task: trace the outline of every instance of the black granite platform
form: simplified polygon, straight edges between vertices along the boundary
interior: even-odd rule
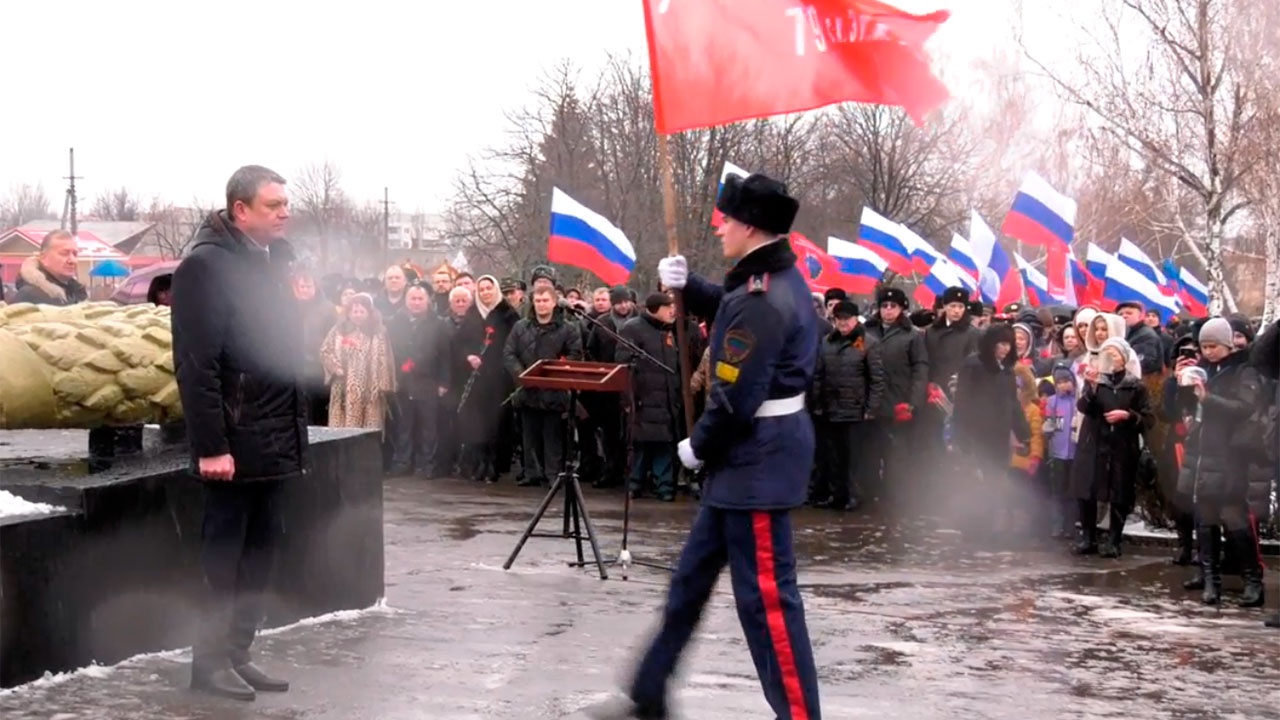
[[[0,519],[0,687],[9,687],[44,675],[96,663],[109,664],[139,653],[186,646],[191,641],[202,580],[198,563],[202,496],[200,483],[188,476],[186,448],[162,444],[158,428],[147,427],[142,454],[117,458],[110,469],[88,473],[87,431],[0,431],[0,488],[25,498],[66,508],[66,512]],[[311,428],[311,474],[285,488],[283,538],[266,625],[275,626],[335,610],[368,607],[384,594],[383,503],[380,442],[376,432]]]

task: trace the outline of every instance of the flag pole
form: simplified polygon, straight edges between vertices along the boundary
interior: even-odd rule
[[[691,435],[694,423],[694,408],[691,384],[691,365],[699,363],[701,358],[689,358],[688,326],[682,290],[670,289],[673,295],[676,313],[676,336],[679,355],[678,371],[680,376],[686,435]],[[657,145],[662,178],[662,191],[664,211],[664,218],[669,256],[679,255],[679,244],[677,230],[673,163],[670,155],[668,137],[665,133],[658,132],[657,137]]]

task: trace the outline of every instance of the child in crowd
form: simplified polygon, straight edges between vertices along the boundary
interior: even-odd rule
[[[1073,536],[1072,527],[1075,520],[1073,511],[1075,502],[1068,489],[1071,468],[1074,458],[1081,417],[1076,408],[1077,400],[1076,376],[1070,367],[1060,367],[1054,370],[1053,379],[1056,392],[1045,401],[1043,429],[1047,443],[1049,504],[1052,538],[1069,538]]]

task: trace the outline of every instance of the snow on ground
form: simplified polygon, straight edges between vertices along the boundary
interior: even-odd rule
[[[96,664],[70,671],[58,673],[46,672],[41,678],[10,688],[0,690],[0,697],[27,692],[58,685],[77,678],[104,678],[117,669],[135,667],[153,659],[182,660],[189,659],[189,647],[140,654],[108,666]],[[399,611],[387,604],[384,597],[368,608],[352,610],[341,610],[303,619],[291,624],[259,631],[260,636],[274,635],[305,627],[337,622],[348,622],[372,615],[392,615]]]
[[[59,512],[65,512],[66,508],[40,503],[30,502],[8,491],[0,490],[0,518],[19,516],[49,514]]]

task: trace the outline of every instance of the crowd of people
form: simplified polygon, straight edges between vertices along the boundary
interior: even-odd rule
[[[1060,538],[1077,554],[1117,558],[1123,551],[1125,526],[1143,492],[1163,496],[1178,532],[1177,564],[1196,567],[1186,587],[1202,590],[1205,603],[1220,603],[1223,563],[1244,580],[1239,603],[1252,608],[1264,603],[1258,527],[1269,519],[1274,454],[1276,347],[1274,326],[1258,341],[1258,328],[1242,315],[1163,322],[1138,302],[1121,303],[1108,313],[1092,307],[996,308],[972,301],[960,287],[946,290],[933,308],[914,309],[899,287],[883,286],[866,316],[840,289],[813,296],[822,334],[814,379],[806,399],[819,439],[809,505],[848,512],[873,499],[928,498],[931,478],[958,472],[981,477],[982,493],[992,498],[974,525],[992,534]],[[629,493],[672,501],[682,489],[697,493],[697,477],[676,462],[676,443],[687,434],[678,370],[687,361],[691,367],[695,418],[703,411],[715,370],[708,367],[707,322],[690,318],[688,356],[679,356],[672,296],[660,287],[643,298],[628,287],[565,288],[549,266],[536,267],[528,281],[440,269],[425,278],[394,265],[378,281],[358,282],[295,276],[295,296],[307,309],[314,417],[332,425],[385,428],[388,472],[429,477],[458,475],[489,483],[509,474],[519,486],[544,486],[565,467],[566,432],[577,432],[581,475],[597,487],[627,486]],[[519,389],[518,375],[539,360],[559,358],[628,364],[633,377],[631,397],[588,393],[571,409],[567,392]]]

